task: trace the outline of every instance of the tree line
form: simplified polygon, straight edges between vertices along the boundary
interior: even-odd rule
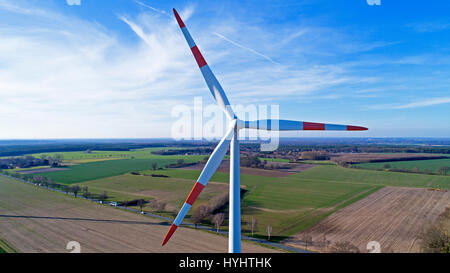
[[[0,169],[26,168],[38,166],[46,166],[57,167],[61,166],[63,158],[62,154],[56,154],[54,157],[42,155],[38,158],[32,156],[14,157],[4,158],[0,158]]]
[[[288,155],[291,153],[298,153],[310,151],[324,151],[330,153],[421,153],[444,154],[450,154],[450,146],[425,146],[403,145],[362,144],[340,144],[280,144],[277,150],[277,155]],[[259,152],[260,148],[260,144],[241,144],[241,150],[251,152]],[[269,155],[273,154],[273,152],[261,152],[261,153]]]

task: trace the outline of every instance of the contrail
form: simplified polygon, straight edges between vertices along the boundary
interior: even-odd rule
[[[279,63],[274,61],[273,59],[268,56],[261,53],[251,48],[244,46],[233,41],[218,33],[214,32],[213,34],[226,41],[234,45],[243,49],[251,52],[275,64],[279,64]],[[134,2],[142,6],[150,9],[158,13],[166,16],[171,18],[173,17],[166,12],[166,11],[158,9],[141,2],[137,0],[134,0]]]
[[[271,58],[270,57],[259,52],[253,49],[239,44],[233,41],[218,33],[214,32],[213,34],[226,41],[234,45],[243,49],[251,52],[275,64],[281,64],[277,62],[276,62]]]
[[[153,7],[141,2],[137,0],[135,0],[136,3],[142,6],[150,9],[156,12],[166,16],[170,18],[172,18],[171,15],[169,15],[166,11],[157,9]]]

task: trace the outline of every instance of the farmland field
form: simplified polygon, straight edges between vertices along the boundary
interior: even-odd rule
[[[110,200],[131,200],[139,198],[152,199],[154,198],[168,203],[169,209],[178,210],[180,205],[184,202],[187,193],[189,193],[193,185],[192,180],[180,178],[166,178],[126,174],[124,175],[105,178],[82,183],[79,185],[88,186],[91,193],[98,194],[106,190]],[[228,186],[223,183],[211,183],[204,190],[195,204],[198,205],[206,201],[212,197],[228,190]]]
[[[390,165],[389,169],[390,168],[405,169],[412,170],[416,168],[421,171],[429,170],[435,172],[437,172],[440,167],[450,167],[450,158],[445,159],[437,159],[427,160],[405,161],[383,162],[369,163],[365,163],[357,164],[356,166],[361,168],[368,169],[383,169],[386,164]]]
[[[385,186],[450,188],[450,177],[401,173],[383,172],[368,170],[350,169],[332,165],[321,165],[290,176],[280,177],[269,177],[245,174],[241,174],[241,183],[248,191],[244,197],[242,207],[242,216],[244,233],[250,234],[246,224],[252,216],[257,218],[258,226],[256,232],[257,236],[264,236],[266,225],[271,225],[273,229],[273,235],[283,237],[292,235],[317,223],[332,213],[350,204],[359,200]],[[178,211],[199,175],[200,170],[170,169],[154,171],[142,171],[143,174],[157,173],[169,176],[169,178],[160,178],[145,176],[134,176],[129,174],[84,182],[79,185],[85,185],[97,192],[106,191],[119,198],[132,199],[143,195],[147,197],[168,202],[174,213]],[[212,183],[207,186],[194,207],[200,204],[204,204],[209,198],[226,190],[218,185],[228,183],[228,173],[218,172],[211,179]]]
[[[69,241],[76,241],[80,243],[82,252],[141,252],[145,253],[154,252],[226,252],[228,243],[226,237],[187,228],[179,228],[169,243],[161,248],[161,242],[168,228],[168,223],[106,206],[96,204],[80,198],[76,199],[66,195],[50,191],[0,176],[0,238],[4,239],[10,246],[19,252],[54,252],[67,253],[66,246]],[[275,252],[275,250],[249,243],[243,242],[243,252]]]
[[[376,241],[380,243],[382,252],[420,252],[419,236],[424,227],[434,222],[450,203],[450,191],[433,191],[415,188],[386,187],[367,197],[340,210],[313,227],[297,235],[286,241],[287,244],[299,247],[304,246],[304,235],[311,235],[313,243],[312,250],[325,251],[331,250],[323,242],[325,237],[331,246],[338,242],[343,242],[347,241],[359,248],[361,252],[366,252],[367,242]]]
[[[241,180],[242,184],[251,186],[252,185],[258,186],[261,183],[270,185],[276,187],[280,184],[276,182],[287,182],[294,187],[301,185],[300,182],[319,182],[336,184],[373,185],[377,186],[420,187],[443,188],[450,189],[450,177],[419,174],[388,172],[382,172],[370,170],[353,169],[332,165],[320,165],[302,172],[288,176],[278,178],[252,175],[241,174]],[[182,178],[194,180],[198,178],[201,171],[176,169],[165,169],[167,170],[149,171],[144,171],[144,173],[155,173],[164,174],[176,178]],[[216,172],[211,180],[218,182],[228,183],[229,177],[228,173]]]
[[[47,156],[54,157],[57,155],[61,155],[63,158],[63,160],[71,162],[80,160],[105,159],[111,158],[114,159],[137,158],[157,158],[160,156],[151,154],[152,151],[155,151],[171,149],[180,149],[176,147],[151,147],[153,148],[134,149],[127,151],[99,151],[95,150],[88,152],[84,151],[74,152],[60,152],[44,153],[30,154],[30,155],[38,158],[42,156]]]
[[[130,172],[143,170],[151,168],[152,163],[157,163],[159,167],[163,167],[167,164],[176,163],[178,159],[183,159],[186,163],[191,162],[196,162],[204,157],[200,156],[156,156],[153,158],[142,158],[128,159],[108,160],[84,163],[68,166],[67,170],[43,173],[42,175],[52,179],[57,182],[68,184],[118,175]]]
[[[276,175],[269,176],[266,172],[281,172],[253,168],[248,172],[244,170],[241,174],[241,185],[246,191],[242,201],[242,226],[244,234],[251,235],[248,223],[252,217],[256,218],[258,223],[255,229],[255,236],[264,238],[268,224],[273,227],[272,235],[273,240],[282,240],[313,226],[335,212],[364,198],[386,186],[450,189],[450,176],[444,176],[390,172],[360,169],[344,168],[326,161],[322,164],[311,163],[315,165],[297,164],[306,167],[296,174]],[[88,186],[89,192],[95,195],[106,192],[108,201],[127,201],[139,199],[156,200],[167,204],[165,211],[159,213],[173,218],[185,200],[200,173],[200,168],[173,168],[157,170],[150,170],[152,162],[157,162],[159,168],[182,159],[186,162],[197,162],[206,156],[193,156],[175,155],[166,156],[150,154],[149,148],[126,152],[94,151],[89,154],[78,152],[62,153],[68,165],[65,171],[39,173],[60,183]],[[214,174],[210,183],[200,195],[192,210],[187,214],[186,221],[190,221],[190,217],[197,206],[207,204],[210,199],[228,191],[229,174],[225,169]],[[222,229],[227,229],[227,220],[225,220]],[[152,177],[156,174],[169,177]],[[144,210],[150,211],[152,209],[144,206]],[[129,173],[139,171],[139,175]],[[92,159],[96,162],[87,162]]]
[[[270,158],[260,157],[259,159],[260,161],[275,162],[289,163],[289,160],[288,159],[278,158]]]

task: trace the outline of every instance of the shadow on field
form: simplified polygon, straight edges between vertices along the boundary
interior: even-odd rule
[[[78,221],[99,222],[111,223],[128,224],[132,224],[153,225],[169,225],[169,223],[165,222],[153,223],[155,222],[137,221],[116,220],[104,219],[80,218],[57,217],[45,216],[35,216],[13,215],[1,215],[0,213],[0,218],[17,218],[32,219],[36,219],[57,220],[61,220]]]

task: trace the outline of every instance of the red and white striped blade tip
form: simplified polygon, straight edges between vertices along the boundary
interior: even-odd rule
[[[178,13],[174,7],[173,10],[173,11],[177,21],[180,27],[181,28],[185,27],[185,25]]]
[[[348,131],[363,131],[368,130],[368,128],[359,126],[354,126],[348,125],[347,128]]]
[[[177,228],[178,227],[174,224],[172,224],[164,239],[162,243],[162,246],[164,246],[169,240]]]

